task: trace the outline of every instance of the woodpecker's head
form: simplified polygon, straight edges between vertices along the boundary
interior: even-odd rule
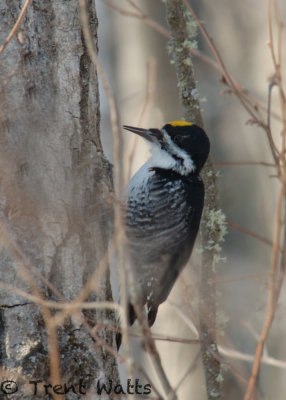
[[[210,148],[209,140],[203,129],[196,125],[185,121],[173,121],[163,126],[163,129],[145,129],[128,126],[123,126],[125,129],[135,133],[144,138],[151,146],[152,157],[150,161],[151,166],[164,169],[169,169],[177,172],[183,175],[187,175],[191,173],[199,173],[205,162],[208,156]]]

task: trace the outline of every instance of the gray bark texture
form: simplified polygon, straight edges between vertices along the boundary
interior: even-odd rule
[[[111,169],[103,154],[99,133],[99,96],[97,76],[86,49],[80,24],[78,0],[42,0],[31,1],[17,33],[0,56],[0,241],[0,281],[34,295],[41,295],[45,300],[61,301],[74,299],[99,265],[106,254],[112,216],[112,184]],[[2,285],[0,289],[0,380],[17,380],[18,390],[11,399],[52,398],[52,394],[45,396],[43,386],[39,385],[38,396],[33,395],[34,385],[29,384],[30,380],[39,380],[49,384],[51,373],[49,365],[49,342],[43,308]],[[62,381],[57,383],[75,384],[77,393],[79,380],[83,378],[86,389],[100,378],[103,382],[111,379],[117,384],[118,376],[116,361],[105,349],[96,344],[82,324],[69,316],[57,330]],[[24,3],[20,0],[7,0],[0,3],[0,45],[4,41],[14,25]],[[101,276],[98,288],[89,298],[96,301],[112,300],[108,269]],[[98,23],[93,1],[88,1],[90,27],[96,41]],[[87,315],[94,320],[114,320],[114,313],[92,310]],[[102,328],[96,332],[107,344],[112,345],[113,334]],[[62,299],[39,276],[37,270],[61,293]],[[72,390],[60,398],[74,399],[83,397]],[[0,398],[6,393],[0,390]],[[58,311],[52,310],[51,316]]]

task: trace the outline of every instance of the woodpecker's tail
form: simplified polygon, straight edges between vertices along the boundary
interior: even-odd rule
[[[128,305],[128,323],[131,327],[135,321],[137,317],[133,306],[130,302]],[[121,332],[117,332],[116,335],[116,341],[117,351],[118,351],[121,345],[122,341],[122,336]]]
[[[148,306],[148,324],[150,328],[154,323],[157,315],[158,307],[156,308]],[[131,327],[135,321],[136,321],[137,317],[135,310],[132,304],[130,302],[128,305],[128,323]],[[122,342],[122,336],[121,332],[117,332],[116,335],[116,342],[117,350],[118,352]]]
[[[117,332],[116,335],[116,343],[117,351],[119,351],[122,341],[122,334],[119,332]]]

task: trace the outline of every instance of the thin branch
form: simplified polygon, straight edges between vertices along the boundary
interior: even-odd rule
[[[153,339],[146,315],[140,308],[137,303],[132,303],[138,320],[140,331],[141,338],[144,345],[145,350],[147,351],[149,355],[155,370],[159,378],[166,396],[166,399],[171,400],[177,400],[176,393],[172,388],[170,384],[161,362],[160,356],[157,350],[154,339]]]
[[[200,352],[198,352],[194,358],[193,362],[192,363],[182,377],[177,384],[175,388],[175,391],[178,391],[181,385],[183,384],[187,377],[188,377],[193,373],[194,373],[197,367],[200,360]]]
[[[232,359],[234,359],[242,361],[253,362],[256,356],[238,351],[219,345],[218,348],[220,354]],[[195,325],[188,315],[182,311],[180,307],[179,307],[173,303],[169,302],[169,303],[175,310],[182,320],[184,321],[194,335],[195,334],[198,338],[199,334]],[[261,360],[261,364],[272,366],[286,370],[286,361],[277,359],[264,354]]]
[[[67,310],[70,314],[75,311],[83,309],[87,310],[88,309],[101,309],[120,310],[121,306],[117,303],[105,301],[99,302],[83,302],[67,301],[63,303],[52,301],[45,300],[41,297],[34,295],[28,293],[21,289],[17,288],[13,286],[0,281],[0,286],[3,290],[10,291],[23,297],[37,304],[48,308],[62,310]],[[58,325],[62,324],[63,321],[56,318]]]
[[[131,12],[124,9],[113,3],[109,0],[104,0],[109,6],[117,11],[121,14],[127,16],[134,17],[140,19],[141,19],[148,25],[164,36],[164,37],[169,38],[169,32],[159,24],[142,11],[138,6],[136,6],[137,12]]]
[[[8,229],[6,224],[0,219],[0,236],[4,246],[14,259],[18,268],[18,272],[27,283],[37,298],[44,298],[33,276],[29,270],[30,262],[24,253],[14,240]],[[60,361],[58,341],[57,336],[57,332],[53,321],[53,317],[49,309],[45,306],[41,304],[40,310],[47,328],[48,353],[49,355],[49,364],[52,384],[54,385],[61,381]],[[59,396],[55,396],[55,398],[59,398]]]
[[[120,199],[122,198],[123,183],[122,162],[121,151],[122,153],[122,143],[120,135],[119,122],[119,117],[114,97],[110,86],[103,69],[98,59],[89,26],[89,21],[86,0],[79,0],[81,21],[84,37],[90,58],[97,70],[102,82],[102,84],[108,100],[110,113],[110,118],[113,136],[114,179],[114,184],[116,196]],[[121,317],[122,336],[127,356],[127,369],[131,377],[131,357],[128,333],[128,327],[127,308],[128,304],[127,293],[127,285],[125,261],[125,241],[126,243],[120,200],[115,200],[114,205],[114,234],[115,246],[118,251],[118,269],[119,273],[121,290],[120,292],[122,308]]]
[[[284,71],[283,70],[283,64],[282,66],[283,60],[282,56],[283,42],[283,23],[281,19],[279,8],[276,0],[273,0],[274,15],[278,30],[278,48],[277,50],[278,54],[277,58],[278,62],[275,66],[275,73],[276,83],[278,87],[279,91],[280,106],[282,118],[282,130],[281,134],[282,140],[280,156],[280,160],[284,167],[286,162],[285,158],[286,144],[286,96],[284,88],[284,80],[282,75]]]
[[[157,63],[155,59],[153,57],[148,60],[147,65],[147,80],[145,96],[144,100],[137,122],[138,126],[140,126],[142,122],[142,120],[150,104],[154,97],[156,88]]]
[[[1,95],[4,91],[4,90],[8,85],[14,76],[16,75],[20,68],[21,64],[20,61],[15,67],[13,71],[11,72],[7,78],[3,83],[3,85],[2,83],[0,89],[0,93]]]
[[[99,287],[100,282],[103,275],[108,268],[109,260],[109,255],[112,255],[114,251],[114,245],[113,240],[110,245],[101,259],[99,264],[85,285],[76,296],[71,303],[75,304],[84,302],[92,292],[96,292]],[[70,314],[70,310],[64,309],[58,313],[56,317],[57,319],[57,323],[60,324],[60,321],[64,321]]]
[[[214,43],[213,39],[211,38],[206,30],[200,22],[194,11],[190,5],[187,0],[182,0],[191,14],[195,20],[201,32],[209,46],[215,57],[217,61],[222,68],[225,80],[245,109],[256,123],[264,128],[267,134],[273,158],[278,168],[278,159],[277,155],[278,151],[274,143],[271,133],[267,128],[266,124],[261,124],[261,121],[259,121],[254,111],[249,106],[242,94],[242,90],[237,85],[234,81],[231,76],[228,72],[226,68],[219,52]]]
[[[273,0],[274,15],[275,19],[278,29],[278,50],[277,48],[278,55],[277,57],[278,61],[277,68],[278,66],[281,71],[282,69],[282,50],[283,46],[282,42],[283,42],[282,38],[283,34],[283,23],[281,19],[280,11],[278,5],[277,0]]]
[[[277,67],[277,62],[274,50],[273,43],[273,32],[272,21],[271,4],[271,0],[267,0],[267,10],[268,24],[268,28],[269,40],[268,44],[270,49],[273,63],[275,68]]]
[[[168,31],[155,21],[153,20],[146,14],[136,5],[136,9],[141,11],[134,12],[128,11],[116,5],[109,0],[103,0],[109,7],[114,9],[122,15],[127,16],[134,17],[140,19],[155,30],[165,37],[165,38],[170,39],[170,35]],[[251,94],[242,87],[239,82],[235,82],[234,77],[231,78],[235,85],[240,91],[240,95],[255,109],[260,109],[267,112],[267,106],[259,101]],[[215,70],[224,76],[224,70],[222,66],[211,58],[197,49],[191,48],[189,50],[190,54],[194,56],[210,66]],[[281,118],[279,114],[275,112],[271,112],[271,115],[275,118],[280,120]],[[227,84],[226,80],[222,79],[223,83]]]
[[[255,108],[259,109],[259,108],[268,113],[268,104],[266,105],[263,103],[257,100],[251,93],[247,92],[247,97],[251,103],[252,103]],[[281,117],[279,113],[274,111],[271,111],[271,116],[277,120],[281,120]]]
[[[276,84],[274,79],[272,79],[269,85],[268,92],[268,97],[267,116],[267,124],[265,125],[265,129],[270,147],[274,160],[275,160],[278,172],[278,176],[280,173],[280,167],[277,155],[278,151],[275,145],[273,140],[272,133],[270,125],[271,121],[271,99],[272,89],[275,84]]]
[[[253,362],[255,358],[254,355],[249,354],[238,351],[221,346],[219,346],[219,350],[221,354],[229,358],[238,360],[242,361]],[[281,369],[286,370],[286,361],[281,360],[268,356],[264,354],[261,359],[261,364],[276,367]]]
[[[91,35],[89,28],[87,10],[85,0],[79,0],[80,4],[82,25],[85,39],[89,54],[93,63],[96,67],[102,81],[104,89],[108,98],[111,117],[111,121],[113,133],[114,149],[114,172],[115,190],[117,195],[122,199],[123,177],[121,163],[121,142],[119,134],[119,119],[113,95],[111,89],[95,52]],[[127,367],[130,377],[132,373],[131,365],[132,365],[128,333],[127,310],[128,299],[127,298],[127,284],[132,277],[132,270],[127,270],[127,266],[130,269],[124,244],[126,242],[121,207],[120,202],[116,201],[114,209],[115,213],[115,237],[116,247],[118,251],[119,269],[121,277],[120,281],[121,289],[121,302],[122,306],[121,319],[123,337],[123,341],[127,355]],[[166,393],[170,392],[170,385],[162,367],[159,356],[155,351],[150,353],[161,382]]]
[[[273,87],[275,84],[272,79],[269,85],[268,90],[268,95],[267,112],[267,127],[269,132],[271,132],[271,125],[270,127],[271,121],[271,96]]]
[[[143,104],[139,115],[137,123],[136,121],[136,126],[141,126],[142,121],[143,117],[151,103],[154,97],[155,90],[156,74],[156,67],[157,65],[154,57],[147,62],[147,80],[145,96]],[[138,140],[138,136],[134,134],[131,138],[131,143],[127,152],[126,159],[127,157],[128,163],[127,178],[130,179],[135,152],[136,147]]]
[[[31,0],[26,0],[24,5],[14,26],[10,32],[8,36],[3,44],[0,48],[0,55],[4,50],[11,40],[16,33],[23,18],[29,5],[31,1]]]
[[[82,322],[85,328],[97,343],[99,344],[106,350],[115,357],[118,358],[120,363],[125,362],[126,362],[126,358],[122,357],[119,353],[115,351],[113,347],[110,346],[97,335],[95,335],[94,331],[93,331],[83,318],[82,317]],[[156,398],[159,400],[163,400],[163,399],[158,390],[156,385],[148,375],[145,370],[131,360],[131,366],[133,369],[138,371],[145,379],[148,383],[150,383],[152,388],[158,397]]]
[[[245,395],[243,400],[251,400],[254,392],[259,371],[262,357],[263,353],[264,344],[268,336],[275,314],[276,310],[277,299],[278,294],[276,291],[277,267],[278,260],[279,254],[279,244],[281,228],[281,220],[283,200],[284,193],[284,189],[285,188],[281,187],[279,195],[277,210],[275,220],[275,226],[274,241],[272,251],[272,257],[270,274],[269,287],[269,295],[267,309],[263,326],[257,343],[255,357],[251,375]]]
[[[96,67],[101,79],[108,98],[111,116],[111,121],[113,129],[114,153],[114,175],[116,194],[122,199],[123,178],[121,164],[121,141],[119,135],[119,120],[113,95],[111,89],[96,55],[93,45],[91,34],[89,29],[87,12],[85,0],[79,0],[80,4],[82,25],[85,39],[89,54],[93,63]],[[116,200],[115,205],[115,239],[118,252],[119,265],[119,269],[121,276],[120,282],[121,286],[121,301],[123,308],[123,312],[121,312],[121,322],[122,326],[123,340],[127,354],[127,367],[131,377],[131,360],[128,333],[127,310],[127,284],[132,278],[132,271],[129,266],[129,261],[127,258],[127,254],[124,250],[124,243],[126,242],[121,207],[120,203]],[[154,345],[150,354],[166,394],[170,393],[171,388],[162,366],[159,356]]]
[[[234,166],[241,166],[258,165],[268,167],[276,167],[276,164],[260,161],[233,161],[231,162],[222,162],[214,163],[214,167],[217,168],[217,167]]]
[[[209,47],[212,52],[218,63],[221,67],[223,72],[223,75],[226,81],[229,85],[230,87],[240,100],[242,103],[254,120],[256,120],[256,116],[250,108],[246,105],[244,101],[241,97],[240,95],[240,91],[237,86],[228,72],[226,68],[219,52],[215,45],[213,40],[209,35],[208,33],[199,20],[193,9],[190,5],[187,0],[182,0],[196,22],[198,27],[199,28]]]
[[[285,194],[285,176],[286,172],[285,157],[286,127],[286,99],[283,85],[283,81],[281,65],[282,61],[282,33],[283,25],[280,16],[276,0],[272,1],[268,0],[267,6],[268,17],[269,45],[275,72],[269,87],[269,100],[268,123],[268,130],[270,135],[270,111],[271,91],[274,84],[278,86],[280,98],[282,121],[282,130],[281,134],[282,138],[281,149],[279,156],[280,165],[277,161],[277,168],[279,172],[280,186],[278,202],[276,210],[274,236],[272,250],[269,284],[268,303],[263,325],[259,337],[256,348],[256,352],[251,375],[245,395],[244,400],[250,400],[253,396],[259,372],[264,346],[274,319],[278,300],[285,274],[286,235],[285,222],[285,209],[286,205]],[[274,8],[275,19],[278,27],[278,58],[274,49],[273,37],[272,14],[272,10],[271,3]],[[281,258],[281,238],[284,234],[284,237]],[[284,218],[281,217],[284,210]],[[284,228],[281,227],[284,222]]]
[[[227,221],[228,226],[236,230],[246,234],[270,246],[273,246],[273,242],[259,234],[256,233],[233,222],[229,221]]]
[[[141,14],[137,12],[133,12],[123,9],[123,8],[116,5],[109,0],[104,0],[105,3],[111,8],[115,10],[121,14],[125,16],[135,17],[137,18],[141,18],[140,15]]]
[[[244,280],[257,280],[264,279],[269,277],[269,272],[264,272],[266,273],[254,274],[249,274],[231,277],[225,278],[219,278],[215,279],[215,282],[219,284],[227,283],[236,282]]]

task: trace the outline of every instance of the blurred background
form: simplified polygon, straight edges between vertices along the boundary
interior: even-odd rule
[[[272,162],[270,150],[264,133],[261,128],[248,122],[249,117],[236,98],[224,92],[226,88],[222,82],[219,73],[198,59],[193,58],[194,66],[202,109],[205,128],[211,140],[211,156],[218,173],[220,206],[228,221],[272,240],[278,186],[274,168],[257,165],[232,165],[220,166],[221,162]],[[99,50],[100,58],[116,99],[122,124],[144,127],[161,127],[168,122],[181,119],[183,114],[178,95],[176,74],[167,52],[167,39],[140,19],[124,15],[108,6],[104,0],[95,0],[99,21]],[[219,344],[245,354],[254,355],[256,340],[262,326],[267,298],[267,282],[271,256],[271,246],[229,226],[222,253],[226,261],[217,267]],[[267,15],[267,1],[247,0],[241,2],[198,0],[191,2],[192,7],[216,44],[230,74],[260,102],[267,104],[268,80],[274,72],[268,44]],[[183,293],[188,292],[192,308],[196,307],[199,294],[196,289],[199,276],[199,252],[195,250],[191,261],[179,280],[166,303],[160,307],[157,321],[153,329],[154,334],[185,338],[196,338],[178,311],[184,303]],[[204,379],[199,360],[190,374],[186,373],[199,351],[199,345],[174,343],[161,341],[158,345],[164,366],[173,386],[177,385],[186,374],[178,392],[180,399],[205,399]],[[286,343],[285,290],[282,291],[276,315],[267,344],[267,350],[270,356],[280,360],[286,360]],[[286,372],[285,368],[262,365],[259,380],[261,398],[285,399],[286,385]],[[241,399],[245,390],[244,378],[249,379],[252,363],[225,357],[237,371],[237,375],[228,369],[225,381],[226,398]],[[131,169],[133,174],[148,158],[148,150],[142,140],[133,144],[132,134],[124,132],[124,160],[129,166],[131,149],[135,151]],[[102,121],[101,125],[102,139],[106,156],[112,162],[112,137],[106,96],[102,91],[101,98]],[[164,1],[158,0],[137,0],[136,4],[151,18],[167,29]],[[134,339],[134,349],[137,359],[148,363],[144,352]],[[212,57],[207,45],[198,33],[197,40],[199,49]],[[113,4],[127,11],[134,11],[125,0],[115,0]],[[272,124],[275,138],[279,144],[281,126],[273,119]],[[279,1],[282,21],[286,22],[286,2]],[[279,103],[274,89],[272,109],[279,111]],[[150,92],[146,101],[147,87]],[[148,372],[152,367],[147,364]]]

